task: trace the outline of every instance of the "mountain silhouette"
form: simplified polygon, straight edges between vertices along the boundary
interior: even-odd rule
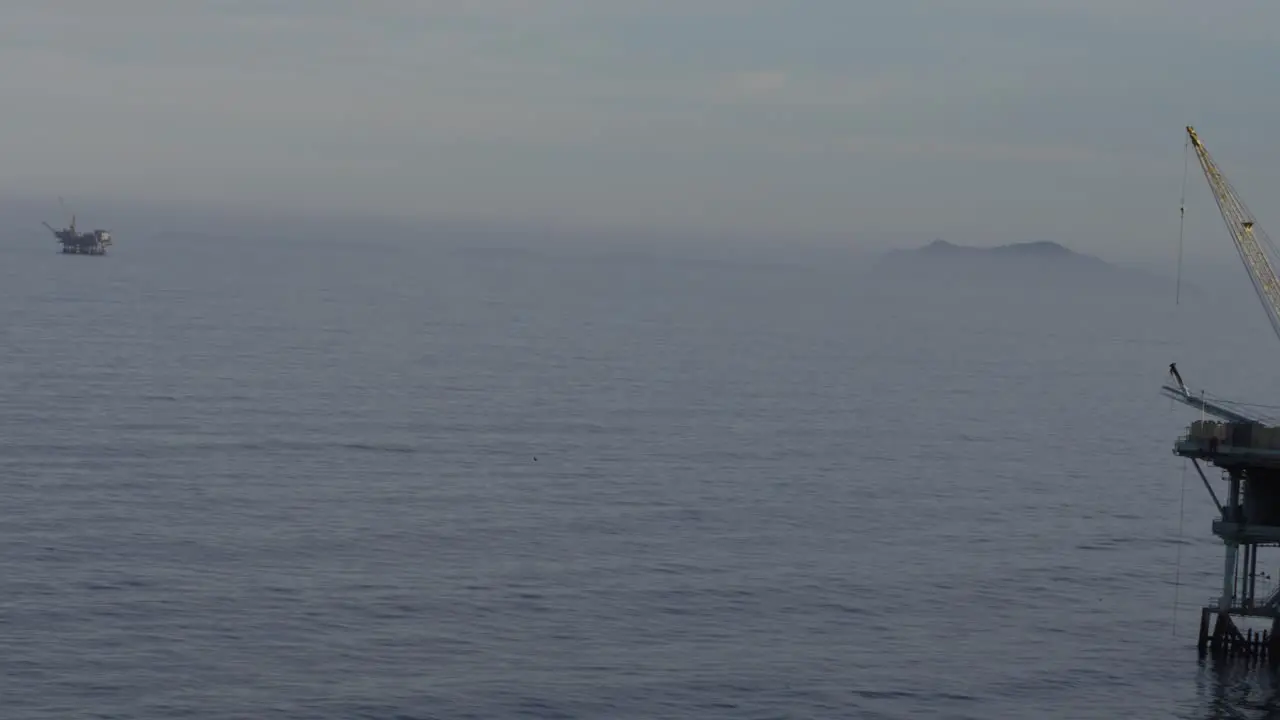
[[[944,240],[938,239],[922,247],[911,250],[892,250],[885,258],[922,257],[1014,257],[1071,261],[1082,261],[1095,264],[1108,264],[1093,256],[1079,253],[1055,242],[1043,241],[1026,242],[987,247],[957,245]]]
[[[946,278],[982,283],[1006,279],[1013,281],[1065,283],[1071,287],[1113,282],[1134,286],[1162,287],[1173,281],[1143,270],[1112,264],[1095,256],[1078,252],[1056,242],[1036,241],[984,247],[959,245],[939,239],[920,247],[893,250],[881,256],[874,269],[888,277],[911,276],[926,278]]]

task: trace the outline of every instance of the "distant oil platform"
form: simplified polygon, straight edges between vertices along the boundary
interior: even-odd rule
[[[1193,393],[1184,382],[1174,363],[1169,368],[1173,381],[1160,388],[1162,393],[1200,411],[1201,415],[1174,444],[1173,454],[1190,459],[1221,516],[1212,523],[1211,532],[1223,541],[1225,548],[1221,593],[1202,608],[1198,640],[1198,651],[1280,661],[1280,587],[1258,593],[1257,579],[1268,575],[1258,572],[1258,549],[1280,547],[1280,423],[1263,421],[1255,410],[1261,405],[1208,398],[1203,392]],[[1273,267],[1280,254],[1212,159],[1192,126],[1186,128],[1189,147],[1193,148],[1231,236],[1276,334],[1280,337],[1280,282]],[[1201,465],[1201,461],[1217,467],[1227,488],[1221,500]],[[1257,631],[1236,620],[1246,618],[1269,623],[1269,629]]]
[[[69,227],[59,230],[44,222],[44,226],[52,232],[61,245],[61,253],[66,254],[99,255],[105,255],[108,247],[112,246],[112,237],[109,231],[101,229],[97,229],[87,232],[78,232],[76,226],[76,216],[72,213]]]

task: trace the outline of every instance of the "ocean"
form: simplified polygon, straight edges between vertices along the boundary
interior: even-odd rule
[[[1175,302],[1172,282],[1135,287],[1100,276],[962,272],[881,274],[860,254],[785,249],[768,256],[723,246],[694,252],[579,246],[468,247],[444,238],[389,242],[120,237],[108,257],[57,256],[51,243],[0,242],[0,389],[0,715],[9,720],[83,718],[963,718],[1268,717],[1280,707],[1280,685],[1266,669],[1199,660],[1194,647],[1199,609],[1218,589],[1222,549],[1208,533],[1214,509],[1198,478],[1170,449],[1196,413],[1157,394],[1174,360],[1191,386],[1229,397],[1280,404],[1279,347],[1241,271]]]

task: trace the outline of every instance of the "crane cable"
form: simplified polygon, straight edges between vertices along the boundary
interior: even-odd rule
[[[1184,141],[1184,171],[1182,179],[1179,212],[1179,227],[1175,292],[1175,317],[1177,313],[1176,309],[1180,304],[1180,292],[1183,256],[1185,217],[1186,193],[1189,171],[1190,139],[1188,136]],[[1176,408],[1171,399],[1170,406],[1170,413]],[[1176,325],[1176,316],[1174,324]]]
[[[1187,461],[1183,461],[1180,495],[1178,530],[1176,547],[1172,633],[1176,638],[1180,585],[1180,571],[1182,548],[1182,540],[1185,518],[1185,501],[1187,466]],[[1186,192],[1189,170],[1190,142],[1189,136],[1184,143],[1184,172],[1182,181],[1179,212],[1179,227],[1175,297],[1175,312],[1180,303],[1180,292],[1183,258],[1185,218]]]
[[[1189,138],[1184,141],[1184,172],[1182,182],[1180,205],[1179,232],[1177,262],[1177,276],[1175,294],[1175,306],[1180,305],[1180,292],[1183,258],[1185,216],[1186,190],[1188,180],[1190,140]]]
[[[1177,618],[1180,589],[1180,568],[1183,540],[1183,534],[1185,511],[1185,500],[1187,468],[1187,461],[1184,459],[1182,471],[1182,486],[1180,495],[1178,533],[1176,540],[1176,552],[1175,571],[1172,632],[1175,637],[1177,632]]]

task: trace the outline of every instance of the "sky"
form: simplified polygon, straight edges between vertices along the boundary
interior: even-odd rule
[[[807,0],[802,3],[742,0],[14,0],[0,25],[0,93],[7,131],[0,135],[0,194],[35,198],[63,196],[100,203],[173,202],[396,216],[661,228],[774,235],[782,241],[817,235],[872,247],[937,237],[978,244],[1047,239],[1110,255],[1170,254],[1176,248],[1186,126],[1192,123],[1265,227],[1280,186],[1280,97],[1276,85],[1280,5],[1270,0]],[[1188,187],[1188,252],[1232,252],[1194,161]]]

